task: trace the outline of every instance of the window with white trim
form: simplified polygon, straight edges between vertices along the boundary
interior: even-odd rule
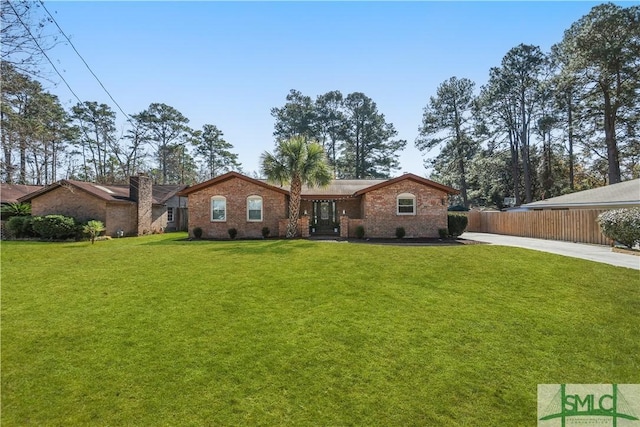
[[[172,207],[167,207],[167,222],[174,222],[174,208]]]
[[[416,198],[413,194],[409,193],[403,193],[397,196],[397,215],[416,215]]]
[[[211,199],[211,222],[226,222],[226,198],[223,196],[213,196]]]
[[[247,199],[247,221],[254,222],[261,222],[263,218],[263,200],[261,196],[249,196]]]

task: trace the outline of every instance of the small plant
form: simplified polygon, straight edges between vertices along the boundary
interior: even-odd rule
[[[55,240],[62,240],[76,237],[78,233],[79,228],[74,218],[61,215],[48,215],[46,216],[39,216],[33,217],[33,230],[41,237],[45,239]]]
[[[468,220],[467,216],[463,214],[449,213],[448,216],[448,231],[450,236],[456,238],[462,234],[465,230],[468,224]]]
[[[365,234],[365,230],[363,226],[362,225],[358,225],[355,230],[355,234],[358,239],[360,239],[364,238]]]
[[[604,212],[598,216],[597,220],[601,228],[602,232],[605,236],[630,248],[637,244],[640,244],[640,208],[632,208],[630,209],[622,209],[612,210]]]
[[[447,228],[439,228],[438,230],[438,234],[441,239],[445,239],[449,237],[449,233]]]
[[[202,237],[203,233],[203,231],[201,227],[195,227],[193,230],[193,234],[194,238],[199,239]]]
[[[237,229],[235,228],[232,228],[228,229],[228,232],[230,239],[235,239],[237,235]]]
[[[262,237],[266,239],[269,235],[270,234],[270,230],[269,227],[263,227],[261,233],[262,233]]]
[[[88,235],[89,235],[91,243],[94,244],[95,240],[105,228],[104,224],[100,221],[96,220],[89,220],[86,225],[83,226],[83,232]]]
[[[406,233],[404,227],[397,227],[395,231],[396,238],[401,239],[405,237]]]

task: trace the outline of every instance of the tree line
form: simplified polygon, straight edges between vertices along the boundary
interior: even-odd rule
[[[507,51],[500,65],[491,69],[488,82],[476,89],[475,81],[454,76],[441,83],[426,105],[414,144],[423,154],[438,153],[424,162],[433,179],[462,190],[458,204],[503,207],[507,196],[519,204],[640,176],[640,6],[623,7],[608,3],[596,6],[566,30],[563,39],[545,53],[537,46],[521,44]],[[242,171],[237,155],[217,125],[206,124],[200,129],[189,128],[189,119],[172,106],[153,102],[146,110],[127,116],[125,130],[117,131],[115,112],[108,105],[91,101],[79,102],[68,110],[39,83],[34,49],[20,52],[20,26],[5,25],[15,33],[2,35],[12,42],[11,54],[2,56],[2,154],[0,169],[2,182],[44,184],[63,178],[109,183],[125,182],[128,176],[144,170],[158,183],[195,183],[231,170]],[[399,170],[399,154],[408,142],[397,138],[398,132],[366,94],[356,91],[345,96],[337,89],[312,98],[294,89],[287,94],[285,105],[271,109],[276,145],[297,135],[319,143],[325,151],[332,176],[339,178],[388,178]]]
[[[516,205],[580,190],[640,177],[640,6],[622,7],[607,2],[597,6],[567,29],[562,40],[545,53],[537,46],[522,44],[509,50],[500,65],[491,69],[489,81],[475,94],[475,83],[468,79],[453,77],[440,84],[425,108],[416,146],[425,152],[439,147],[439,153],[426,163],[434,170],[432,178],[461,190],[460,203],[466,205],[494,206],[503,207],[505,195],[513,198]]]
[[[44,90],[41,83],[24,73],[19,73],[13,65],[3,60],[1,65],[2,81],[2,153],[1,170],[3,182],[44,185],[63,178],[109,184],[125,183],[130,176],[143,171],[149,173],[157,184],[183,183],[190,184],[211,178],[229,170],[239,170],[241,166],[231,144],[226,141],[222,132],[214,124],[205,124],[200,130],[188,127],[189,120],[175,108],[162,103],[151,103],[147,109],[127,117],[126,131],[117,131],[116,114],[108,105],[92,101],[79,102],[66,111],[57,97]]]

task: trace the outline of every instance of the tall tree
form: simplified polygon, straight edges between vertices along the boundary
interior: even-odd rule
[[[394,140],[398,133],[392,123],[387,122],[384,115],[378,112],[375,102],[363,93],[355,92],[348,95],[344,101],[345,111],[345,124],[344,141],[341,158],[338,162],[339,166],[339,175],[344,178],[388,178],[394,170],[399,168],[398,154],[406,145],[406,140]]]
[[[345,129],[344,98],[340,91],[335,90],[316,97],[315,106],[316,113],[315,117],[316,123],[316,133],[327,154],[330,165],[333,168],[334,176],[337,175],[337,163],[340,145],[345,133]]]
[[[303,94],[299,91],[292,89],[287,96],[285,105],[280,108],[273,108],[270,113],[275,119],[274,131],[273,135],[279,140],[289,139],[297,135],[301,135],[310,138],[315,138],[316,134],[315,126],[316,122],[314,104],[312,98]]]
[[[279,143],[274,153],[264,152],[261,156],[262,171],[269,181],[282,185],[290,184],[289,215],[286,237],[291,239],[297,235],[297,224],[299,216],[302,185],[306,185],[310,187],[322,187],[328,185],[332,176],[327,162],[325,153],[321,145],[316,142],[311,142],[303,136],[295,136]]]
[[[489,82],[482,90],[481,97],[484,114],[490,117],[485,118],[485,123],[492,123],[493,136],[508,142],[511,154],[511,165],[515,196],[517,205],[521,203],[520,188],[520,170],[524,179],[524,198],[526,203],[533,201],[533,181],[534,177],[530,154],[532,123],[539,111],[541,96],[541,87],[543,80],[543,73],[546,69],[547,59],[539,47],[522,44],[508,51],[502,61],[501,67],[491,69]]]
[[[95,102],[85,101],[72,107],[72,118],[79,129],[77,144],[82,155],[83,165],[85,173],[85,179],[94,180],[99,183],[113,183],[114,179],[112,165],[112,149],[116,142],[116,128],[115,124],[116,114],[108,105]]]
[[[169,180],[169,159],[173,155],[175,146],[183,141],[186,135],[192,131],[188,126],[189,119],[184,116],[175,108],[162,103],[152,103],[147,109],[132,117],[147,129],[149,136],[149,141],[153,143],[156,151],[156,156],[158,160],[160,173],[160,180],[162,184],[167,184]]]
[[[609,183],[621,182],[620,159],[620,149],[617,135],[625,125],[638,126],[638,116],[633,113],[640,98],[640,6],[635,5],[626,8],[610,3],[594,6],[590,12],[572,25],[565,33],[562,42],[555,47],[559,57],[564,60],[564,72],[574,77],[587,90],[582,100],[589,105],[586,111],[600,118],[597,122],[604,133],[608,166],[608,177]]]
[[[234,146],[224,140],[223,134],[215,125],[205,124],[201,132],[200,131],[195,135],[194,142],[196,155],[201,157],[204,161],[206,175],[205,179],[209,179],[231,170],[237,170],[242,166],[238,161],[238,155],[230,151]]]
[[[422,151],[429,151],[440,146],[445,145],[436,159],[437,162],[453,164],[456,172],[457,180],[457,186],[460,188],[464,206],[468,206],[467,183],[468,163],[477,150],[479,145],[472,136],[473,128],[473,117],[472,113],[474,100],[473,90],[475,85],[470,79],[452,77],[440,85],[437,90],[436,97],[432,97],[424,110],[422,125],[419,129],[419,135],[415,142],[416,147]]]

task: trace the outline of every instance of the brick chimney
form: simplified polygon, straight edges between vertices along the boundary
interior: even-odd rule
[[[130,199],[136,203],[137,217],[137,235],[149,234],[151,232],[152,224],[152,179],[145,174],[138,174],[140,175],[130,177]]]

